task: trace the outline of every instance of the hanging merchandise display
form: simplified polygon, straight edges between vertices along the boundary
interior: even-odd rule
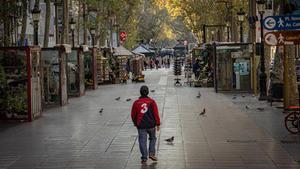
[[[132,73],[132,81],[135,82],[145,82],[144,75],[142,74],[144,63],[144,58],[145,56],[141,54],[135,54],[135,57],[131,58],[131,63],[130,65]]]
[[[104,82],[104,67],[103,65],[105,61],[104,62],[104,58],[101,52],[100,51],[97,55],[96,60],[97,58],[97,83],[99,84],[103,84]]]
[[[186,79],[187,77],[187,81],[184,83],[186,83],[190,86],[192,86],[192,73],[193,75],[192,70],[192,57],[193,56],[189,55],[186,60],[185,67],[184,66],[185,75]]]
[[[112,61],[113,59],[112,54],[110,50],[110,48],[101,48],[97,53],[96,59],[97,61],[96,71],[97,77],[97,82],[99,85],[102,84],[111,84],[114,76],[111,74],[113,74],[111,68],[115,64],[110,64],[116,62]]]
[[[124,83],[126,83],[128,78],[128,74],[126,69],[128,60],[128,57],[126,56],[117,56],[116,69],[116,75],[117,81]]]
[[[181,60],[180,56],[176,56],[174,59],[173,72],[176,77],[174,80],[175,80],[175,85],[182,85],[180,82],[181,79],[178,77],[181,76]]]

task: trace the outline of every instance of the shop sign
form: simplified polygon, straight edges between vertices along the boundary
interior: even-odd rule
[[[242,56],[242,52],[232,52],[231,54],[231,58],[241,58]]]
[[[300,44],[300,30],[298,31],[289,31],[271,32],[267,33],[264,38],[266,44],[272,46],[289,45],[293,45]]]
[[[120,33],[119,37],[122,42],[124,42],[125,41],[127,37],[127,33],[124,31],[120,32]]]
[[[238,46],[217,46],[216,49],[219,50],[224,50],[235,49],[239,49],[242,47]]]

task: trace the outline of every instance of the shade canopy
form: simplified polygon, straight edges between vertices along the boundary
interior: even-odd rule
[[[120,47],[114,48],[114,52],[113,55],[116,56],[131,56],[135,55],[128,50],[122,46],[118,46]]]

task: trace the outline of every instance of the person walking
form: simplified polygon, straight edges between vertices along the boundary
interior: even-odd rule
[[[195,80],[199,80],[200,72],[201,68],[200,64],[200,60],[198,59],[196,59],[196,61],[193,66],[193,72],[195,76]]]
[[[156,130],[159,131],[160,127],[160,119],[156,102],[152,99],[148,97],[149,91],[148,87],[144,85],[140,89],[140,94],[141,94],[140,98],[133,103],[131,112],[131,116],[132,120],[138,131],[138,138],[140,151],[142,156],[141,157],[142,163],[146,163],[149,154],[149,158],[153,160],[153,161],[157,161],[157,157],[155,155],[156,135]],[[149,135],[149,153],[148,155],[147,143],[147,137]]]

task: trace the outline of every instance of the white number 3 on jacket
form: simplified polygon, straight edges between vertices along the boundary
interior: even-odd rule
[[[147,112],[148,110],[147,104],[145,103],[144,103],[140,106],[142,107],[141,112],[143,114]]]

